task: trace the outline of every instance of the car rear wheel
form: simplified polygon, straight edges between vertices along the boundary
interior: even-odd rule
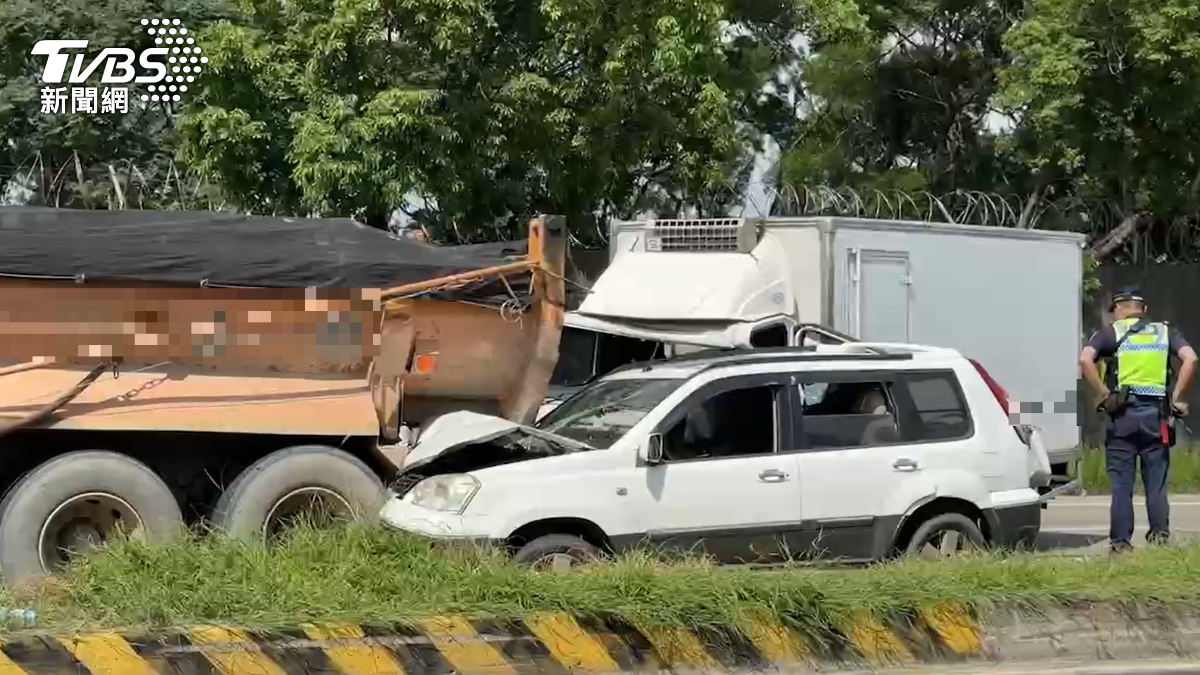
[[[915,531],[905,547],[905,554],[914,557],[936,559],[952,557],[984,549],[988,543],[977,523],[968,517],[958,513],[944,513],[925,520]]]

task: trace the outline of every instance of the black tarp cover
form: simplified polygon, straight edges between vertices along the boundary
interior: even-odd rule
[[[461,246],[434,246],[389,234],[348,219],[263,217],[214,212],[61,209],[38,207],[0,207],[0,275],[194,286],[201,285],[276,288],[386,288],[503,264],[527,252],[527,241]],[[496,305],[511,296],[502,283],[494,282],[452,293]],[[508,282],[519,296],[528,291],[528,273],[509,275]]]

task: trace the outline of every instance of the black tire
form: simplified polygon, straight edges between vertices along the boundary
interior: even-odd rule
[[[580,538],[572,535],[560,534],[550,534],[536,538],[520,547],[513,559],[516,564],[523,567],[539,568],[551,558],[555,556],[564,556],[570,559],[570,566],[574,566],[592,561],[598,558],[601,554],[600,549]]]
[[[146,465],[132,458],[114,452],[89,450],[68,453],[41,464],[21,478],[0,503],[0,570],[9,584],[28,576],[52,573],[56,564],[54,557],[63,541],[50,530],[43,532],[46,527],[53,528],[51,516],[87,523],[87,518],[71,519],[67,512],[73,508],[99,512],[106,511],[115,518],[127,506],[140,524],[140,537],[147,541],[166,541],[178,536],[185,530],[179,504],[169,487]],[[64,538],[71,524],[67,523],[57,529]],[[134,521],[125,514],[121,522]],[[82,497],[95,492],[95,497]]]
[[[987,541],[977,523],[968,517],[958,513],[944,513],[925,520],[919,525],[905,544],[904,555],[917,556],[928,544],[942,533],[947,532],[956,532],[970,544],[977,549],[984,549],[987,545]]]
[[[291,504],[304,497],[304,492],[319,493],[343,516],[369,520],[377,518],[386,498],[385,489],[379,477],[361,460],[341,450],[322,446],[298,446],[277,451],[261,459],[243,471],[223,493],[213,513],[213,526],[235,537],[250,539],[260,538],[268,532],[268,525],[275,526],[272,516],[288,509],[288,504],[280,501],[290,496]]]

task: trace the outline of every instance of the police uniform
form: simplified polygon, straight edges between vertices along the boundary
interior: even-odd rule
[[[1165,541],[1169,536],[1169,508],[1167,496],[1167,480],[1169,465],[1169,449],[1173,442],[1170,421],[1169,387],[1171,383],[1170,355],[1179,353],[1188,344],[1177,331],[1164,322],[1155,322],[1141,316],[1122,319],[1095,333],[1090,342],[1100,361],[1101,376],[1111,392],[1106,439],[1106,469],[1112,486],[1112,500],[1110,510],[1110,543],[1115,548],[1128,548],[1134,529],[1133,497],[1136,465],[1139,459],[1149,524],[1148,541]],[[1113,297],[1113,304],[1129,300],[1142,301],[1141,292],[1127,288]]]

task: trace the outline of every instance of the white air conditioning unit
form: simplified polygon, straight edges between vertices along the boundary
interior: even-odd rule
[[[758,221],[744,218],[722,218],[718,219],[671,219],[650,221],[645,246],[647,252],[728,252],[749,253],[757,246],[761,235]]]

